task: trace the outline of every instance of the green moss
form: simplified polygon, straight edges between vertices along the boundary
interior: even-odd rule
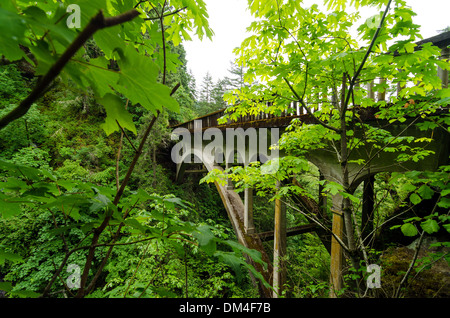
[[[445,260],[442,259],[432,264],[432,266],[424,266],[423,260],[428,256],[430,256],[433,252],[429,250],[420,253],[415,267],[411,272],[406,283],[403,288],[401,295],[407,298],[419,297],[422,298],[450,297],[450,268]],[[391,247],[386,251],[382,257],[382,271],[381,282],[383,291],[386,297],[392,297],[397,289],[400,283],[408,269],[416,251],[407,247]]]

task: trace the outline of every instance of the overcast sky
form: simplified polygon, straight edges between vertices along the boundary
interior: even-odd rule
[[[246,29],[252,21],[252,17],[246,8],[247,6],[247,0],[204,0],[207,5],[209,17],[209,23],[215,34],[212,41],[206,38],[201,42],[197,40],[185,42],[184,45],[187,53],[188,69],[191,70],[197,81],[197,88],[201,85],[202,80],[206,73],[209,71],[215,81],[229,75],[230,62],[236,58],[232,52],[234,48],[240,46],[241,42],[248,36]],[[407,0],[408,3],[418,15],[415,17],[414,22],[422,26],[421,30],[424,38],[430,37],[436,35],[438,30],[442,29],[450,25],[450,0]],[[317,1],[309,0],[308,3],[322,3],[322,1]]]

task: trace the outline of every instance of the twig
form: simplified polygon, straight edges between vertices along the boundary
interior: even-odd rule
[[[349,88],[344,105],[345,105],[345,109],[347,107],[355,84],[359,75],[361,72],[368,58],[372,51],[374,45],[378,37],[383,25],[388,12],[389,11],[392,0],[389,0],[389,1],[385,10],[383,14],[382,18],[378,27],[371,42],[367,51],[359,67],[350,82]],[[345,114],[345,110],[343,113]]]
[[[348,247],[332,230],[328,228],[323,224],[315,218],[309,215],[301,210],[285,201],[283,201],[285,205],[297,211],[311,221],[318,225],[318,227],[319,227],[328,232],[333,236],[342,247],[345,251],[349,252],[350,251]]]
[[[178,9],[172,12],[167,13],[163,15],[162,14],[162,18],[164,18],[178,13],[188,8],[187,7],[186,5],[185,7]],[[158,17],[144,18],[144,20],[160,20],[161,18],[159,15]]]
[[[304,101],[298,94],[294,89],[289,81],[285,78],[284,79],[290,89],[302,106],[307,112],[315,122],[329,129],[339,133],[340,131],[341,130],[337,128],[329,125],[322,121],[313,114],[310,110],[305,104]]]
[[[124,293],[124,298],[126,297],[126,293],[127,294],[132,282],[134,279],[143,260],[147,253],[148,247],[149,249],[150,243],[153,241],[149,240],[148,244],[147,244],[139,261],[136,268],[135,269],[133,274],[129,281],[129,282]]]
[[[399,297],[401,288],[406,281],[409,275],[413,268],[418,256],[422,243],[425,232],[426,231],[422,231],[414,256],[406,273],[400,283],[395,293],[394,297],[397,298]]]
[[[386,148],[391,144],[399,137],[401,137],[403,133],[417,121],[421,117],[416,117],[413,121],[396,136],[391,140],[388,142],[381,148],[370,158],[366,161],[364,165],[360,168],[356,174],[352,175],[352,178],[355,179],[363,170],[363,169],[367,167],[374,158]]]
[[[125,132],[117,120],[116,121],[118,125],[122,131],[120,137],[118,149],[116,159],[116,186],[117,190],[118,190],[120,186],[119,179],[119,165],[120,161],[121,151],[123,144],[123,138],[125,134]],[[127,110],[128,102],[129,104],[129,99],[127,99],[127,102],[125,107]],[[134,148],[134,146],[130,141],[130,143]],[[127,138],[129,141],[128,137],[127,135]]]
[[[126,137],[126,138],[136,153],[138,151],[131,141],[127,134],[126,133],[123,128],[120,124],[116,118],[116,122],[120,129],[121,129],[122,135]],[[121,137],[122,139],[122,136]]]

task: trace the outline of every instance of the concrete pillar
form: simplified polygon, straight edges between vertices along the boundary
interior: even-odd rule
[[[330,280],[330,297],[333,298],[337,296],[336,291],[341,290],[343,281],[342,280],[343,258],[343,248],[335,238],[334,235],[336,235],[339,239],[343,240],[344,224],[344,219],[342,211],[342,202],[343,198],[339,195],[334,195],[332,199],[332,211],[333,215],[332,220],[332,230],[333,234],[331,241],[331,249]]]
[[[251,234],[255,233],[255,229],[253,221],[253,189],[247,187],[244,191],[244,227],[246,234]]]
[[[363,239],[368,236],[373,229],[373,220],[374,198],[374,189],[375,175],[369,176],[364,180],[363,189],[362,217],[361,222],[361,227],[362,225],[361,231]]]
[[[449,71],[447,70],[443,70],[442,68],[438,67],[438,75],[440,78],[442,82],[442,88],[448,88],[449,80]],[[444,48],[441,52],[441,59],[448,60],[450,56],[450,49],[448,48]]]
[[[273,286],[274,290],[273,297],[276,298],[281,294],[283,290],[283,286],[286,280],[286,272],[285,265],[283,260],[286,254],[286,208],[284,203],[279,199],[275,199],[275,216],[274,239],[274,251],[273,280]],[[280,187],[280,183],[278,183],[278,187]]]

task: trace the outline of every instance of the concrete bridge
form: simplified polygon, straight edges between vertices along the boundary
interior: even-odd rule
[[[183,135],[184,143],[184,153],[181,148],[174,151],[182,153],[177,162],[177,180],[181,181],[185,172],[196,172],[218,170],[222,171],[233,164],[237,150],[237,157],[242,159],[243,164],[257,160],[263,163],[274,155],[268,147],[277,142],[279,137],[294,118],[308,124],[314,124],[311,118],[297,103],[290,103],[281,114],[277,115],[262,112],[255,115],[242,116],[233,121],[229,120],[225,123],[219,123],[219,119],[226,115],[227,109],[223,109],[187,122],[173,126],[175,134]],[[286,278],[284,265],[282,259],[286,252],[286,237],[314,231],[318,234],[331,256],[331,282],[337,290],[342,287],[343,250],[338,241],[329,233],[324,232],[320,227],[313,223],[286,229],[286,210],[283,200],[276,200],[274,215],[274,231],[256,234],[253,222],[253,189],[245,189],[244,200],[234,190],[233,183],[229,179],[226,185],[215,182],[217,188],[239,242],[245,246],[260,251],[264,261],[268,264],[268,269],[248,259],[271,285],[273,290],[256,281],[259,287],[261,295],[265,297],[278,297]],[[387,130],[394,136],[407,136],[431,138],[432,142],[427,142],[426,146],[433,154],[420,161],[410,161],[399,164],[394,161],[396,154],[378,150],[380,145],[368,144],[362,149],[354,149],[350,159],[364,159],[370,161],[370,165],[353,163],[349,165],[350,192],[354,191],[363,182],[362,218],[367,222],[371,220],[374,202],[374,176],[380,172],[387,172],[416,170],[423,171],[435,171],[439,166],[449,163],[450,134],[443,128],[437,128],[431,132],[417,129],[415,124],[424,119],[412,117],[401,123],[391,123],[370,117],[364,120],[369,125]],[[320,149],[307,154],[307,159],[319,169],[321,178],[342,184],[343,178],[341,166],[338,159],[327,149]],[[326,199],[319,194],[319,202],[306,197],[299,196],[295,198],[303,208],[325,222],[332,223],[332,233],[340,238],[344,235],[343,215],[333,212],[331,220],[326,219]],[[231,150],[221,146],[222,139],[211,147],[212,136],[219,138],[225,133],[232,131],[236,134],[237,129],[244,137],[244,148],[240,149],[234,143]],[[441,35],[421,41],[419,45],[427,42],[431,42],[442,49],[443,58],[448,58],[450,41],[450,31]],[[342,195],[333,195],[331,211],[341,211]],[[267,240],[274,240],[274,254],[272,259],[265,250],[262,243]],[[377,97],[372,91],[373,83],[369,83],[368,92],[370,99],[386,100],[385,93],[379,93]],[[448,88],[448,71],[439,70],[438,75],[441,79],[443,87]],[[250,130],[256,130],[256,139],[267,138],[265,143],[255,145],[251,138]],[[190,163],[202,163],[205,170],[186,170]],[[448,107],[439,110],[443,113],[448,113]],[[283,156],[283,153],[276,153],[275,156]],[[251,141],[245,144],[245,137]]]

